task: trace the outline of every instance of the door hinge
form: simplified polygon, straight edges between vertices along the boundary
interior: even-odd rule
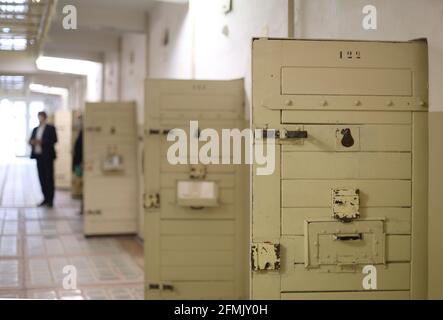
[[[175,289],[174,285],[170,284],[163,284],[161,285],[157,283],[151,283],[147,285],[147,289],[150,290],[158,290],[167,291],[171,291],[171,292],[175,290]]]
[[[151,209],[160,208],[160,194],[158,193],[153,193],[149,194],[149,195],[145,193],[144,196],[144,208],[147,209]]]
[[[264,242],[260,243],[253,243],[251,246],[251,260],[252,270],[255,271],[276,270],[280,270],[280,244],[268,242]]]
[[[160,285],[159,284],[155,284],[151,283],[149,284],[147,289],[150,290],[158,290],[160,289]]]

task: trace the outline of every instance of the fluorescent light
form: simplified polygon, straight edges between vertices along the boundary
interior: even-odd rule
[[[65,110],[68,106],[69,91],[67,88],[46,86],[46,85],[41,84],[31,83],[29,86],[30,91],[35,93],[39,93],[43,94],[60,96],[61,100],[61,108]]]
[[[101,101],[102,90],[102,65],[101,63],[84,60],[60,58],[56,57],[41,56],[36,60],[37,69],[47,71],[80,75],[87,76],[87,100],[91,102]]]
[[[46,86],[41,84],[37,84],[31,83],[29,86],[30,91],[38,93],[54,95],[58,95],[63,96],[68,95],[68,89],[59,87],[54,87]]]
[[[12,30],[11,29],[7,27],[3,27],[5,28],[2,28],[2,32],[7,33],[8,33]]]
[[[96,70],[101,67],[100,63],[84,60],[70,59],[54,57],[40,56],[36,61],[37,68],[40,70],[48,71],[81,75],[86,75],[90,74],[92,70]]]

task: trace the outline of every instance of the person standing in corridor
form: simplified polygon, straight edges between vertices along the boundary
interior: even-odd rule
[[[38,112],[39,126],[33,129],[31,137],[29,142],[32,147],[31,159],[36,159],[39,179],[44,199],[38,206],[46,206],[52,208],[53,206],[55,184],[54,179],[54,161],[56,158],[56,154],[54,146],[57,142],[57,136],[55,127],[47,123],[47,114],[44,112]]]

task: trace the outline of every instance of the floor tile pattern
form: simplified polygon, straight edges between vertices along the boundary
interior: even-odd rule
[[[143,252],[141,243],[134,237],[107,237],[85,238],[82,233],[82,217],[79,213],[80,205],[79,200],[73,200],[68,191],[57,191],[54,209],[35,208],[35,204],[40,201],[40,191],[34,165],[31,161],[22,160],[4,167],[1,177],[6,181],[0,181],[0,186],[3,185],[0,202],[0,299],[15,299],[19,298],[38,299],[143,299]],[[66,290],[67,275],[72,275],[72,265],[76,269],[77,287]]]

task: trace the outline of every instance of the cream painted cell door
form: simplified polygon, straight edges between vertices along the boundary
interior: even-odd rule
[[[135,103],[90,103],[86,105],[84,129],[84,204],[85,219],[84,230],[85,235],[122,234],[132,234],[137,232],[138,202],[137,141]]]
[[[57,158],[55,162],[55,186],[58,188],[67,189],[71,187],[72,173],[72,137],[73,115],[72,111],[66,110],[55,111],[54,122],[57,132],[58,141],[56,145]]]
[[[275,143],[276,169],[270,176],[258,175],[253,170],[252,185],[252,299],[421,299],[426,297],[427,196],[427,45],[422,40],[403,43],[258,39],[253,42],[253,127],[274,133],[275,141],[269,134],[256,136],[255,146],[266,142]]]
[[[248,205],[247,179],[245,167],[240,165],[203,164],[191,164],[189,153],[183,160],[188,164],[173,165],[167,161],[168,148],[175,142],[167,142],[167,135],[175,130],[183,130],[189,136],[198,137],[200,132],[206,128],[211,128],[220,133],[223,128],[243,128],[243,81],[146,80],[145,177],[145,263],[146,299],[237,299],[247,297],[248,234],[247,229]],[[199,121],[199,129],[190,130],[190,121]]]

